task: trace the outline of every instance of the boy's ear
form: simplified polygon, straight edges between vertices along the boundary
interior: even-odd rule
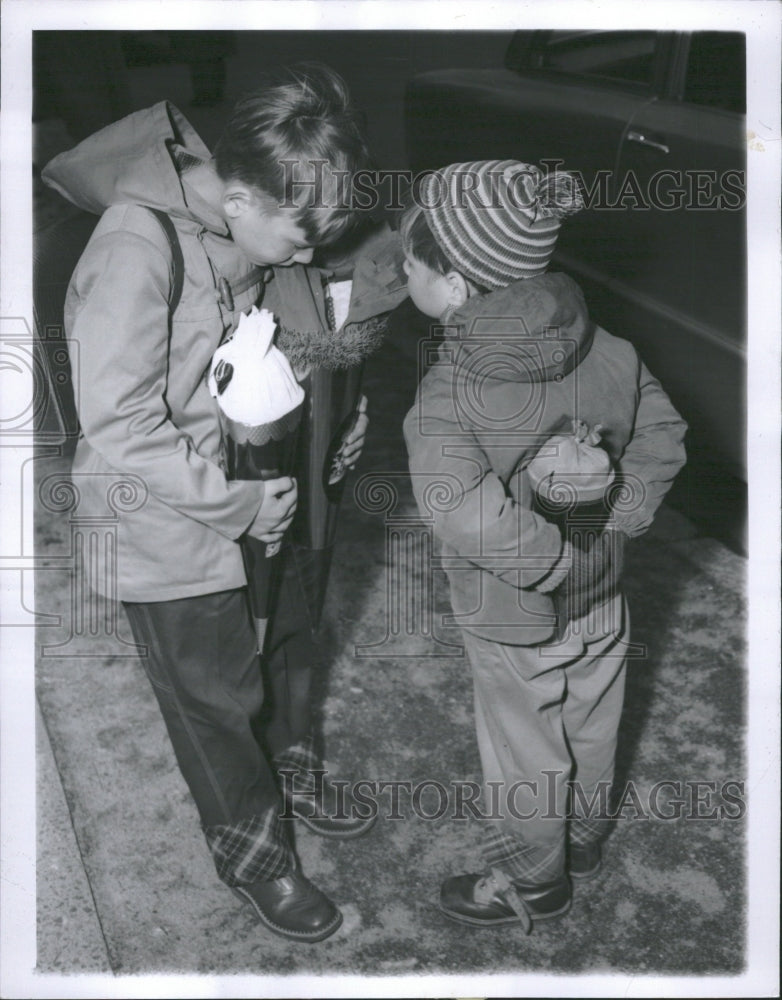
[[[250,206],[253,200],[253,193],[248,186],[239,181],[231,181],[224,190],[223,195],[223,207],[228,218],[236,218],[243,214]]]
[[[462,274],[454,270],[449,272],[445,277],[449,287],[449,297],[450,305],[457,308],[461,307],[467,300],[470,294],[469,287],[466,280]]]

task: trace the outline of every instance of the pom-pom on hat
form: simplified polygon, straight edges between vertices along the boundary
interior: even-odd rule
[[[567,172],[546,173],[536,166],[511,160],[492,160],[453,164],[422,178],[416,200],[440,248],[456,269],[482,287],[492,290],[505,287],[513,281],[545,273],[555,246],[562,218],[577,212],[585,206],[575,175]]]

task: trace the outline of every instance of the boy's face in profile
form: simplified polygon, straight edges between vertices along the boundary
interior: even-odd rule
[[[294,178],[298,196],[282,206],[273,196],[238,179],[228,180],[222,193],[223,214],[235,243],[257,265],[290,266],[294,264],[310,264],[318,242],[331,242],[334,237],[334,213],[342,207],[344,177],[332,170],[320,160],[298,162]],[[305,211],[315,219],[312,229],[316,232],[330,233],[329,239],[313,240],[312,231],[308,234],[299,223]]]
[[[261,202],[258,198],[244,203],[241,211],[229,216],[228,223],[232,238],[238,247],[257,265],[269,265],[288,266],[298,263],[307,264],[311,261],[314,250],[299,223],[299,211],[291,208],[280,208]]]
[[[408,277],[407,287],[412,301],[421,312],[432,318],[441,318],[454,303],[454,294],[453,283],[449,276],[440,274],[427,266],[410,254],[406,253],[403,268]]]

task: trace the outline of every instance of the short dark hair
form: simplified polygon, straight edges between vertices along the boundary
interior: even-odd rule
[[[400,218],[399,227],[404,251],[438,274],[444,275],[455,269],[453,264],[444,253],[437,242],[426,220],[423,210],[409,195]]]
[[[399,221],[399,229],[402,240],[403,250],[437,274],[444,275],[452,271],[462,272],[447,256],[441,248],[428,224],[424,210],[415,200],[411,192],[404,201]],[[486,293],[488,289],[473,279],[469,279],[473,286],[481,293]]]
[[[217,174],[224,180],[238,180],[274,199],[280,205],[295,203],[296,173],[283,167],[283,160],[301,164],[324,163],[326,171],[343,173],[348,178],[369,165],[369,155],[360,125],[360,115],[352,105],[347,85],[337,73],[324,64],[306,62],[275,69],[263,75],[259,88],[238,101],[214,152]],[[315,244],[337,239],[356,219],[348,197],[327,205],[333,210],[325,213],[320,205],[302,205],[298,221],[310,241]]]

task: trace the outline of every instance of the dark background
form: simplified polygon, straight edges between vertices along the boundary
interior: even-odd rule
[[[403,96],[406,80],[416,72],[445,67],[499,67],[513,32],[437,31],[320,31],[162,32],[36,32],[34,38],[34,120],[62,119],[75,141],[126,114],[167,97],[186,113],[209,146],[218,138],[226,110],[243,93],[256,87],[258,73],[269,66],[303,60],[325,61],[344,77],[358,106],[365,112],[368,138],[379,167],[391,169],[408,166],[403,136]]]

